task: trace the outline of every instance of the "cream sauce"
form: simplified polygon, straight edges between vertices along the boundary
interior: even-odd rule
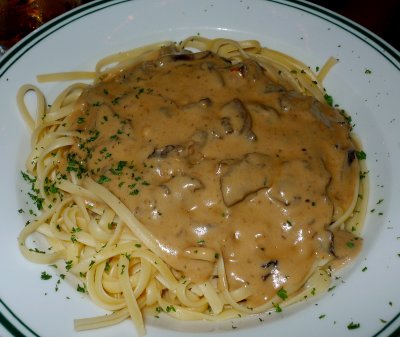
[[[203,282],[212,276],[215,262],[193,259],[185,251],[194,247],[205,247],[213,249],[224,258],[230,288],[234,289],[246,284],[254,291],[248,301],[247,306],[258,305],[271,298],[283,286],[289,293],[301,287],[315,266],[329,259],[343,259],[352,254],[336,245],[349,239],[354,243],[352,252],[358,252],[361,242],[348,233],[333,243],[334,233],[327,228],[351,205],[359,176],[358,162],[354,157],[355,146],[350,137],[350,127],[338,111],[309,97],[293,92],[286,84],[273,82],[256,63],[250,60],[235,66],[209,52],[187,57],[168,56],[130,68],[89,88],[80,97],[76,110],[69,120],[71,129],[81,131],[81,137],[69,153],[80,159],[90,175],[116,195],[153,234],[163,252],[162,258],[175,269],[194,282]],[[341,253],[335,257],[335,249]]]

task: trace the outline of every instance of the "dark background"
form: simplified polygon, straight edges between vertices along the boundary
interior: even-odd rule
[[[360,24],[380,37],[397,49],[400,50],[400,35],[399,31],[400,15],[400,0],[313,0],[308,1],[317,4],[344,16],[359,24]]]
[[[0,14],[0,55],[28,33],[50,19],[72,8],[93,1],[91,0],[9,0],[1,1]],[[385,40],[395,48],[400,51],[400,34],[397,32],[400,19],[400,0],[308,0],[311,2],[331,10],[346,17],[363,26]],[[39,5],[29,5],[30,3]]]

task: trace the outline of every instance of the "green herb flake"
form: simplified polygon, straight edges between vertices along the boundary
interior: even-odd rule
[[[325,93],[324,98],[326,102],[329,106],[333,106],[333,100],[332,96],[331,96],[327,94],[326,95]]]
[[[356,156],[358,160],[365,160],[367,156],[365,152],[361,150],[362,151],[356,151]]]
[[[288,297],[287,291],[283,288],[279,289],[281,290],[278,290],[277,294],[282,300],[286,300]]]
[[[274,304],[273,302],[273,305],[275,309],[275,311],[279,313],[280,312],[282,312],[282,309],[279,304]]]
[[[92,142],[94,141],[99,137],[100,133],[98,130],[94,129],[89,131],[89,134],[91,134],[91,138],[90,136],[87,140],[87,142]]]
[[[120,99],[120,97],[116,97],[110,102],[114,105],[115,105],[119,103]]]
[[[84,161],[79,158],[76,153],[71,152],[67,154],[67,172],[76,172],[78,178],[82,178],[82,175],[87,172],[87,169],[84,163]]]
[[[38,192],[35,188],[34,192],[37,194],[35,194],[28,192],[28,195],[36,206],[38,210],[42,210],[43,208],[44,198],[39,197]]]
[[[78,283],[77,287],[76,291],[77,289],[77,291],[82,293],[86,293],[86,285],[87,284],[83,283],[83,286],[79,285]]]
[[[335,285],[329,288],[328,289],[327,291],[329,292],[335,289],[337,287]]]
[[[73,261],[71,260],[67,261],[65,261],[65,267],[68,272],[72,267]]]
[[[111,179],[104,175],[101,175],[97,181],[99,184],[103,184],[107,182],[111,181]]]
[[[139,194],[139,190],[137,189],[135,189],[128,194],[133,195],[138,195]]]
[[[352,330],[360,328],[360,323],[356,323],[352,322],[347,325],[347,329]]]
[[[166,312],[176,312],[176,310],[174,306],[172,305],[166,307]]]
[[[124,168],[127,164],[127,161],[119,161],[117,165],[117,167],[113,168],[115,167],[110,168],[110,172],[114,175],[121,175]]]
[[[27,182],[32,184],[36,182],[36,177],[33,177],[29,175],[29,174],[22,171],[20,172],[21,174],[23,179]]]
[[[41,280],[48,280],[52,278],[52,275],[49,274],[45,271],[44,270],[41,274]]]

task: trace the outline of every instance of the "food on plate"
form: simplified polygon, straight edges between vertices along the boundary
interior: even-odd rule
[[[96,304],[114,313],[106,316],[77,320],[75,326],[79,330],[111,325],[131,316],[139,334],[145,334],[143,315],[163,312],[182,320],[217,320],[270,311],[280,311],[285,306],[323,292],[329,288],[332,275],[356,256],[362,247],[361,230],[366,198],[364,180],[360,178],[362,152],[345,112],[333,107],[321,83],[335,60],[330,59],[316,76],[307,66],[287,55],[261,46],[258,41],[211,40],[196,35],[179,43],[163,42],[113,55],[100,61],[94,73],[55,74],[39,76],[42,81],[89,77],[94,79],[92,84],[73,84],[63,91],[48,108],[39,89],[30,85],[23,86],[18,95],[19,106],[32,130],[32,151],[27,161],[27,170],[35,195],[35,202],[42,212],[21,233],[19,239],[21,252],[32,262],[55,264],[82,288]],[[28,91],[34,91],[38,99],[38,115],[34,121],[23,99]],[[31,248],[26,239],[34,233],[40,233],[47,243],[47,248]]]

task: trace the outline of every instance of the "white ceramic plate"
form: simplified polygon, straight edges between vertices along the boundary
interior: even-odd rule
[[[178,41],[190,35],[199,34],[210,37],[231,37],[237,39],[258,39],[265,45],[288,53],[302,60],[312,67],[321,66],[330,55],[340,60],[324,83],[336,102],[351,114],[365,149],[371,187],[367,218],[364,231],[365,245],[361,255],[352,268],[336,281],[336,287],[325,295],[310,302],[260,320],[256,317],[219,324],[205,323],[195,324],[153,319],[148,325],[148,336],[186,336],[190,330],[194,336],[275,336],[397,336],[400,331],[400,292],[398,287],[400,274],[400,182],[398,178],[400,163],[400,119],[398,103],[400,96],[400,57],[398,52],[367,30],[325,9],[296,0],[291,2],[283,0],[197,0],[109,1],[101,0],[80,8],[54,20],[33,33],[8,52],[0,61],[0,203],[1,211],[0,230],[0,336],[7,336],[135,336],[133,325],[129,320],[117,326],[101,330],[77,333],[73,329],[72,319],[104,313],[66,283],[58,281],[55,271],[50,267],[31,264],[20,255],[17,245],[17,237],[27,218],[17,210],[25,207],[26,196],[20,191],[25,187],[19,172],[24,169],[24,160],[29,150],[29,133],[17,111],[15,96],[18,89],[24,83],[36,83],[35,76],[42,73],[82,69],[91,70],[96,60],[108,54],[164,39]],[[52,98],[64,85],[45,84],[39,87]],[[54,276],[49,281],[41,281],[41,272],[46,271]],[[348,330],[350,322],[361,324],[358,329]]]

